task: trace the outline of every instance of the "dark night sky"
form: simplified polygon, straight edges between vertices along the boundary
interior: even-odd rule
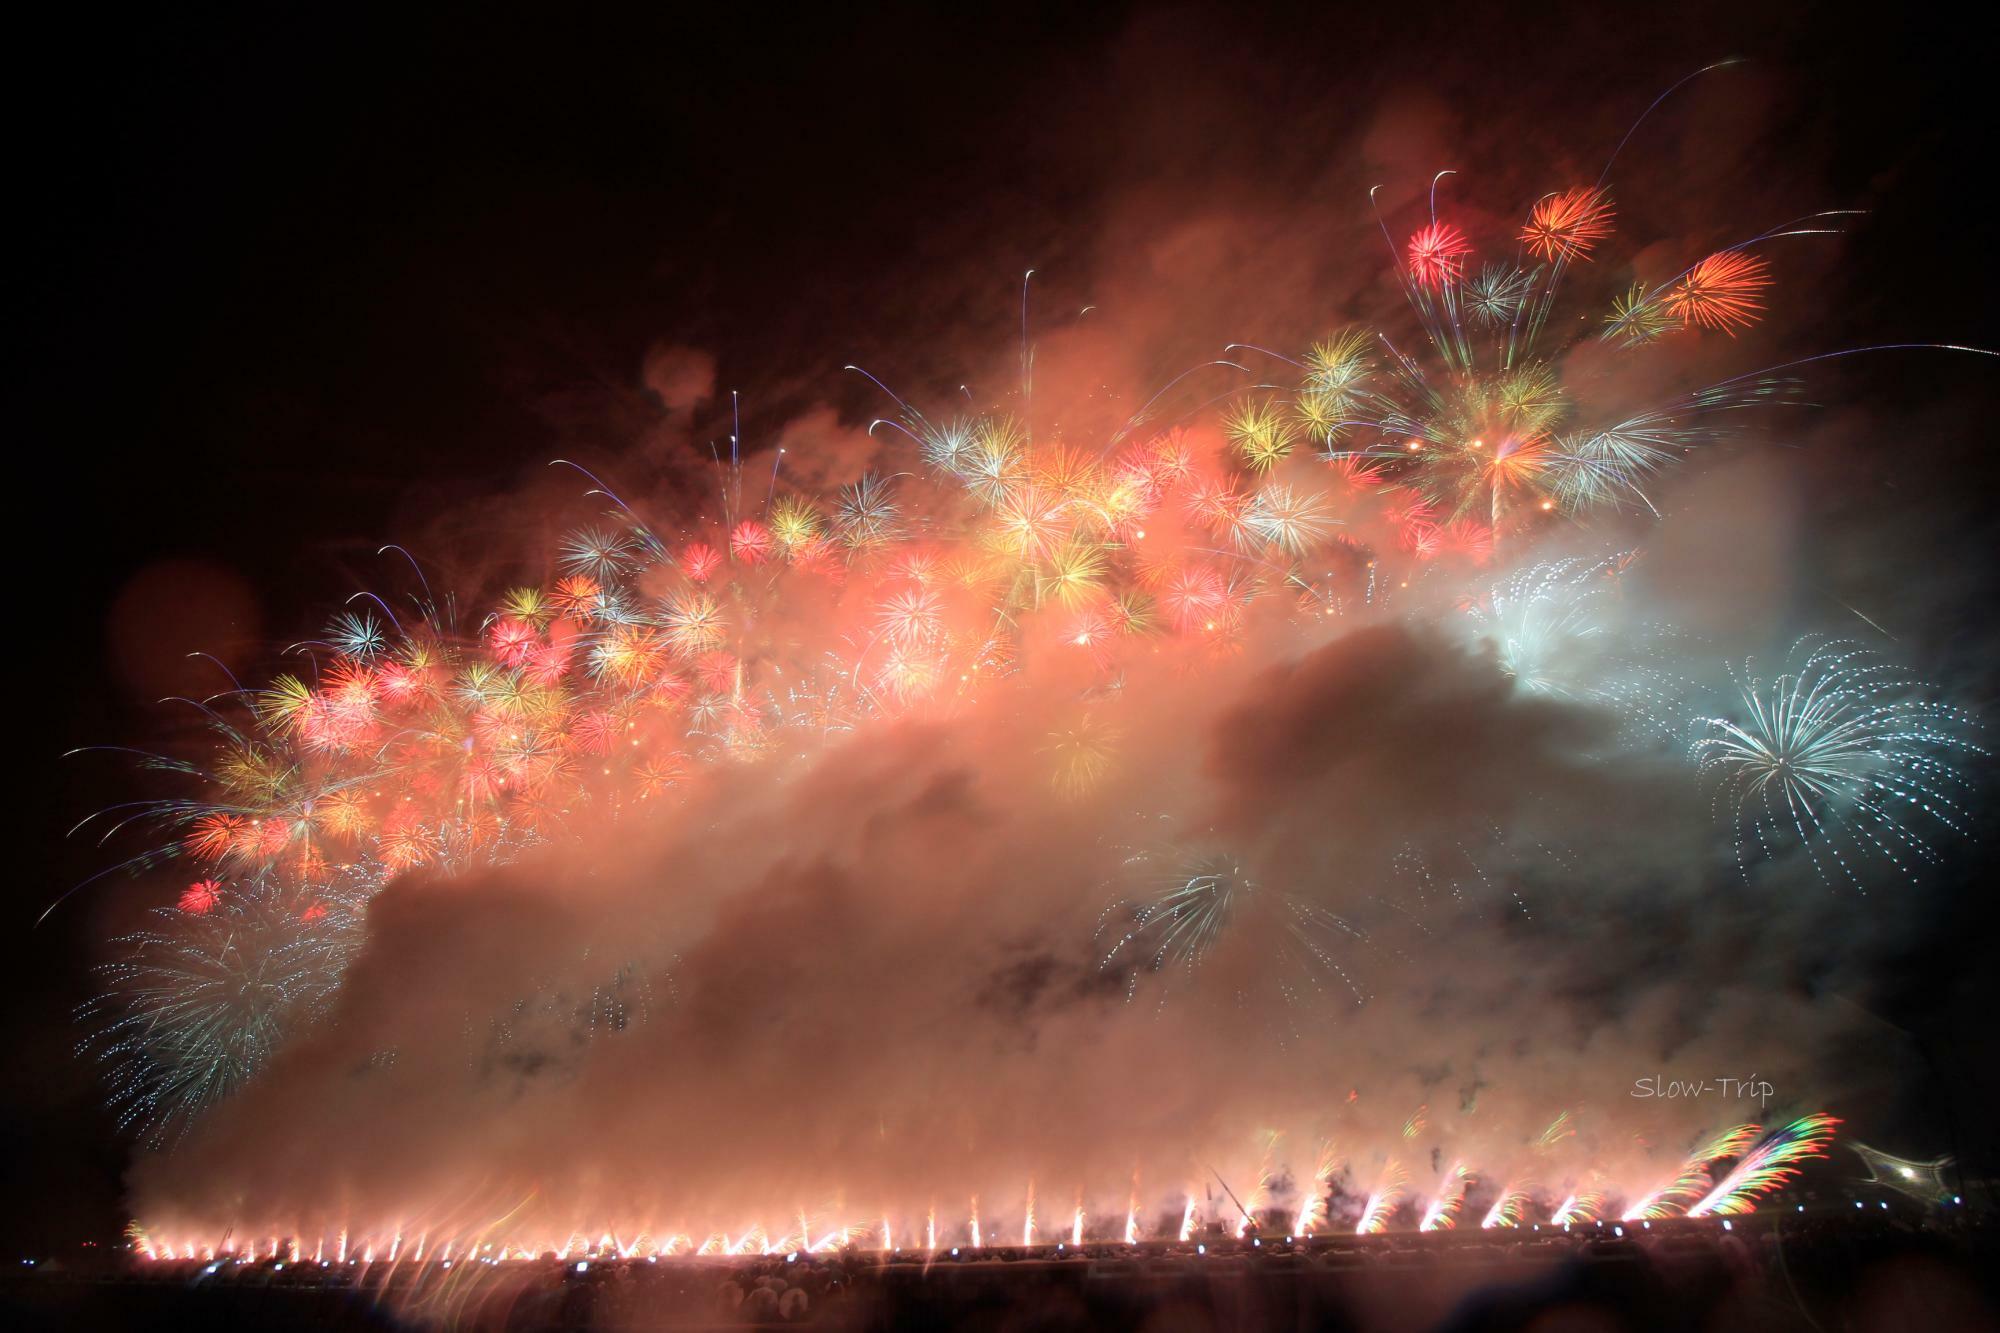
[[[1846,297],[1811,347],[1911,337],[2000,345],[1990,232],[1970,198],[1990,171],[1990,75],[1973,43],[1939,19],[1892,6],[1850,23],[1824,7],[1692,6],[1643,22],[1588,4],[1502,25],[1476,7],[1320,6],[1292,15],[1020,4],[992,10],[759,13],[741,24],[653,7],[637,17],[549,21],[484,14],[381,21],[334,9],[247,18],[85,16],[18,46],[14,212],[32,227],[16,254],[29,412],[15,423],[16,561],[18,776],[5,1027],[12,1047],[0,1073],[0,1179],[7,1240],[41,1251],[117,1231],[121,1150],[96,1104],[89,1066],[69,1058],[93,940],[115,916],[123,880],[95,887],[33,927],[49,899],[105,863],[61,830],[134,784],[102,761],[57,758],[72,745],[155,740],[161,715],[115,662],[110,609],[135,577],[168,558],[235,570],[244,611],[222,633],[281,643],[312,628],[387,540],[408,539],[426,515],[519,486],[556,453],[615,449],[616,407],[649,345],[664,339],[708,347],[757,412],[780,416],[801,391],[842,401],[841,361],[892,362],[942,322],[1004,338],[1021,269],[1061,270],[1113,180],[1190,181],[1282,161],[1263,147],[1299,115],[1362,114],[1388,90],[1414,81],[1483,115],[1524,114],[1545,137],[1607,87],[1631,101],[1716,57],[1741,54],[1777,76],[1825,153],[1825,203],[1882,198],[1842,261]],[[1889,498],[1940,515],[1922,538],[1977,630],[1928,645],[1961,657],[1986,642],[1993,382],[1962,370],[1923,386],[1905,364],[1841,374],[1840,393],[1926,413],[1925,461]],[[1897,1020],[1928,1035],[1947,1076],[1911,1099],[1922,1123],[1950,1104],[1965,1133],[1991,1083],[1989,1049],[1972,1044],[1992,1000],[1980,864],[1893,996]]]

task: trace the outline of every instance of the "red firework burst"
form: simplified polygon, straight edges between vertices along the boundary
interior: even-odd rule
[[[180,910],[193,914],[208,914],[221,904],[221,886],[218,881],[210,879],[190,884],[179,897],[178,906]]]
[[[1471,252],[1471,246],[1461,231],[1450,223],[1434,222],[1413,235],[1408,244],[1408,266],[1411,277],[1420,286],[1439,288],[1462,279],[1465,259]]]

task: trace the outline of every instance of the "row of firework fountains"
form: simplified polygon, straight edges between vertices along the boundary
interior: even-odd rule
[[[1556,1190],[1520,1174],[1491,1181],[1465,1163],[1453,1162],[1427,1188],[1413,1188],[1410,1171],[1394,1154],[1379,1160],[1366,1191],[1351,1192],[1353,1167],[1330,1141],[1317,1146],[1312,1175],[1297,1186],[1271,1166],[1277,1136],[1268,1141],[1257,1173],[1240,1196],[1221,1177],[1189,1186],[1178,1206],[1160,1210],[1144,1202],[1136,1174],[1122,1211],[1100,1211],[1077,1189],[1070,1207],[1039,1197],[1031,1179],[1017,1209],[982,1211],[980,1197],[972,1196],[961,1216],[931,1205],[915,1218],[889,1210],[859,1221],[840,1209],[793,1209],[784,1223],[699,1232],[630,1224],[525,1237],[505,1222],[472,1226],[458,1219],[373,1229],[340,1229],[327,1236],[225,1234],[202,1238],[151,1234],[135,1223],[131,1237],[136,1253],[153,1260],[434,1263],[540,1258],[637,1258],[807,1253],[854,1249],[891,1253],[1124,1244],[1171,1240],[1186,1244],[1217,1233],[1241,1239],[1471,1230],[1499,1231],[1746,1216],[1797,1177],[1803,1163],[1825,1155],[1841,1122],[1819,1113],[1767,1131],[1755,1124],[1738,1124],[1703,1141],[1672,1173],[1632,1191],[1591,1172]],[[1565,1114],[1543,1136],[1552,1142],[1574,1132]]]

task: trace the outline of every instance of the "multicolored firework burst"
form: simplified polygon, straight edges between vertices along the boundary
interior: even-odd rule
[[[1437,217],[1436,192],[1447,171],[1432,183],[1431,216],[1400,251],[1403,287],[1437,366],[1428,368],[1381,333],[1351,328],[1293,364],[1305,373],[1288,406],[1269,399],[1239,409],[1230,428],[1247,465],[1261,472],[1292,451],[1295,422],[1335,461],[1366,464],[1405,495],[1405,540],[1420,553],[1446,548],[1482,552],[1525,537],[1556,513],[1578,516],[1603,507],[1651,508],[1646,484],[1663,467],[1721,433],[1731,414],[1789,395],[1789,381],[1756,373],[1696,391],[1644,412],[1595,424],[1562,374],[1565,346],[1548,345],[1552,313],[1570,271],[1589,262],[1613,230],[1614,205],[1604,182],[1554,191],[1535,204],[1514,241],[1524,252],[1473,268],[1474,244],[1460,227]],[[1702,260],[1671,281],[1616,298],[1606,323],[1628,348],[1655,343],[1673,332],[1735,332],[1755,321],[1770,281],[1768,264],[1749,250],[1779,238],[1835,230],[1844,213],[1831,212],[1784,224]]]
[[[1683,1214],[1707,1193],[1712,1183],[1711,1167],[1718,1161],[1739,1159],[1757,1138],[1761,1128],[1754,1124],[1743,1124],[1721,1131],[1695,1149],[1684,1162],[1674,1178],[1631,1202],[1623,1214],[1622,1220],[1653,1220]]]

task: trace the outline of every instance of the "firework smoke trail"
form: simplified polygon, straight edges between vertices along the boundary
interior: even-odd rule
[[[1840,1120],[1827,1114],[1814,1114],[1795,1120],[1750,1151],[1711,1192],[1688,1210],[1688,1217],[1738,1216],[1753,1212],[1757,1201],[1797,1175],[1802,1161],[1824,1156]]]

